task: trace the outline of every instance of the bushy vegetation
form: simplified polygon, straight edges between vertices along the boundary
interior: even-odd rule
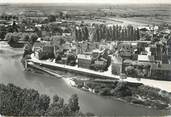
[[[68,101],[68,103],[65,103],[63,98],[62,98],[57,95],[56,94],[53,98],[53,100],[51,104],[50,97],[46,95],[39,94],[38,91],[37,91],[33,89],[22,89],[12,84],[5,85],[1,84],[0,85],[0,113],[1,115],[12,116],[53,116],[73,116],[84,115],[79,111],[80,109],[78,101],[78,96],[75,94],[70,97]]]
[[[113,88],[115,89],[110,92],[114,95],[114,96],[119,97],[132,96],[132,93],[128,85],[127,86],[127,82],[118,82],[116,88]]]
[[[8,116],[12,115],[16,116],[23,115],[44,115],[49,106],[50,100],[50,98],[46,95],[40,95],[38,92],[38,91],[31,89],[22,89],[19,87],[12,85],[14,84],[9,84],[6,86],[2,84],[0,84],[0,95],[1,99],[0,104],[0,111],[1,115],[8,115]]]
[[[147,86],[144,85],[139,83],[132,83],[120,81],[116,81],[108,83],[98,82],[86,81],[88,82],[84,83],[84,86],[78,88],[86,87],[88,89],[92,89],[93,93],[103,96],[113,96],[124,100],[131,103],[142,105],[149,107],[155,108],[158,109],[164,109],[169,108],[169,105],[167,105],[171,103],[171,100],[170,95],[168,92],[164,91],[162,91],[159,89]],[[80,82],[79,80],[78,82]],[[77,84],[77,81],[76,82]]]
[[[18,41],[21,37],[22,36],[18,33],[7,33],[5,37],[5,40],[7,40],[9,45],[11,45],[17,43]]]
[[[150,71],[150,65],[130,65],[125,67],[125,72],[127,76],[136,77],[144,77],[142,78],[146,77],[149,77],[149,75],[148,75]]]
[[[28,34],[29,33],[24,33],[20,32],[20,33],[15,32],[13,33],[7,33],[5,37],[5,40],[7,40],[9,45],[17,44],[19,41],[24,41],[35,42],[36,41],[38,37],[36,33]]]

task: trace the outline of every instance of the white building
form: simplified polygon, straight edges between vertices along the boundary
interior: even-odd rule
[[[148,55],[138,55],[138,61],[145,62],[154,62],[154,56]]]

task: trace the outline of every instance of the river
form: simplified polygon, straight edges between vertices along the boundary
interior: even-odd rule
[[[56,94],[60,96],[65,99],[66,102],[72,94],[78,94],[79,98],[79,102],[81,109],[82,112],[89,112],[93,113],[97,115],[108,116],[116,115],[117,116],[152,116],[171,115],[171,112],[165,111],[160,111],[130,104],[123,102],[120,101],[116,99],[112,99],[108,97],[104,97],[95,95],[88,92],[85,92],[80,90],[76,88],[70,87],[65,81],[65,80],[57,78],[44,74],[28,72],[24,71],[22,64],[20,63],[22,51],[22,49],[15,49],[11,48],[3,42],[0,42],[0,83],[6,84],[11,83],[16,84],[14,85],[19,86],[22,88],[31,88],[39,91],[39,93],[48,95],[51,97]],[[71,74],[68,74],[69,78]],[[65,76],[67,76],[66,73]]]

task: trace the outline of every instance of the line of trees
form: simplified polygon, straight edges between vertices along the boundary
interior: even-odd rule
[[[4,40],[5,36],[7,32],[6,30],[7,30],[5,26],[6,25],[2,25],[1,27],[0,25],[0,40]]]
[[[88,28],[86,26],[78,28],[75,28],[75,32],[76,40],[79,41],[89,40],[91,41],[100,42],[101,40],[114,41],[128,41],[139,40],[139,34],[140,32],[138,28],[135,28],[131,25],[127,25],[129,26],[124,27],[117,25],[113,25],[112,27],[108,27],[104,24],[99,24],[101,25],[96,25],[92,26],[95,28],[91,28],[89,31]]]
[[[15,32],[13,33],[7,33],[5,37],[5,40],[7,40],[9,45],[17,44],[19,41],[30,41],[35,42],[36,41],[38,37],[36,33],[30,33],[32,34],[26,33],[18,32],[20,33]]]
[[[3,20],[11,20],[15,19],[18,20],[19,19],[18,16],[14,15],[1,14],[0,18]]]
[[[4,40],[5,39],[5,35],[8,33],[18,32],[18,28],[16,24],[15,23],[12,25],[7,25],[9,26],[1,25],[0,26],[0,40]]]
[[[50,97],[46,95],[40,95],[38,92],[38,91],[31,89],[22,89],[12,84],[4,85],[5,84],[0,84],[0,113],[1,115],[10,116],[77,116],[84,115],[79,111],[80,109],[78,101],[78,96],[75,94],[70,97],[68,101],[68,103],[64,103],[64,99],[60,97],[57,95],[56,94],[53,98],[53,100],[51,104]]]
[[[76,41],[84,41],[88,40],[89,36],[89,32],[87,27],[85,26],[81,27],[78,28],[78,26],[75,30],[75,33]]]

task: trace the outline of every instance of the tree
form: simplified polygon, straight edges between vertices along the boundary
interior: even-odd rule
[[[36,34],[32,34],[29,39],[27,43],[25,44],[24,49],[23,59],[27,59],[28,55],[27,57],[28,54],[30,56],[33,52],[32,53],[32,48],[34,43],[37,39],[38,38]]]
[[[58,102],[59,98],[59,96],[58,95],[54,95],[53,98],[53,103],[54,103]]]
[[[60,18],[63,19],[63,12],[60,12],[59,15]]]
[[[17,116],[21,115],[25,115],[29,116],[30,115],[40,115],[40,111],[41,109],[39,108],[42,101],[40,101],[39,94],[37,91],[30,89],[22,89],[18,87],[13,85],[14,84],[8,84],[7,86],[0,84],[0,94],[1,98],[0,105],[0,114],[5,115],[19,115]],[[46,101],[47,105],[49,104],[48,100],[47,102]],[[48,97],[47,95],[46,97]]]
[[[42,33],[40,28],[36,27],[35,28],[35,33],[39,36],[37,37],[42,37]]]
[[[63,113],[64,109],[63,106],[64,108],[64,99],[59,97],[56,95],[53,97],[53,102],[48,109],[46,115],[53,116],[63,116],[64,115],[64,111]]]
[[[133,66],[127,66],[125,69],[126,74],[129,75],[134,76],[135,74],[135,70]]]
[[[56,21],[56,16],[54,15],[49,15],[48,18],[49,22],[53,22]]]
[[[118,96],[116,97],[120,97],[131,96],[132,94],[132,92],[129,88],[127,82],[118,82],[116,88],[112,91],[113,95]]]
[[[5,26],[3,25],[1,26],[0,27],[0,40],[4,40],[6,33],[7,32]]]
[[[78,41],[79,41],[78,32],[78,31],[75,27],[75,40]]]
[[[78,97],[76,94],[72,95],[68,102],[68,104],[64,104],[64,99],[56,95],[53,97],[53,101],[50,105],[50,97],[46,95],[40,95],[37,90],[31,89],[22,89],[12,84],[8,84],[7,86],[2,84],[0,84],[0,113],[1,115],[10,116],[46,116],[44,115],[51,116],[75,116],[80,114],[82,112],[79,112],[80,107],[79,106],[78,101]],[[81,115],[85,115],[83,114],[81,114]]]
[[[29,41],[29,34],[25,33],[22,35],[22,40],[25,41]]]
[[[85,40],[88,40],[89,36],[89,32],[87,27],[85,27],[84,29],[85,31],[85,35],[84,33]]]
[[[69,106],[70,111],[76,113],[74,112],[79,112],[80,106],[79,108],[78,98],[77,94],[74,94],[74,96],[73,94],[69,100],[68,106]]]
[[[53,102],[48,109],[46,115],[51,116],[69,116],[73,115],[71,116],[78,115],[76,114],[80,112],[78,111],[75,112],[70,109],[69,104],[64,104],[64,99],[59,97],[57,96],[59,95],[55,95],[54,97],[53,95]]]
[[[11,37],[12,39],[12,33],[7,33],[5,36],[5,40],[9,41],[8,42],[9,44],[11,40],[12,42]]]
[[[41,114],[42,115],[44,115],[46,111],[49,107],[50,100],[49,96],[45,95],[41,95],[39,99],[40,103],[39,101],[40,105],[39,106]]]
[[[21,37],[17,34],[19,33],[7,33],[5,37],[5,40],[7,40],[9,45],[12,45],[17,43],[20,38]]]
[[[38,40],[38,35],[34,33],[33,32],[30,36],[29,43],[33,43],[36,42],[37,38]]]

